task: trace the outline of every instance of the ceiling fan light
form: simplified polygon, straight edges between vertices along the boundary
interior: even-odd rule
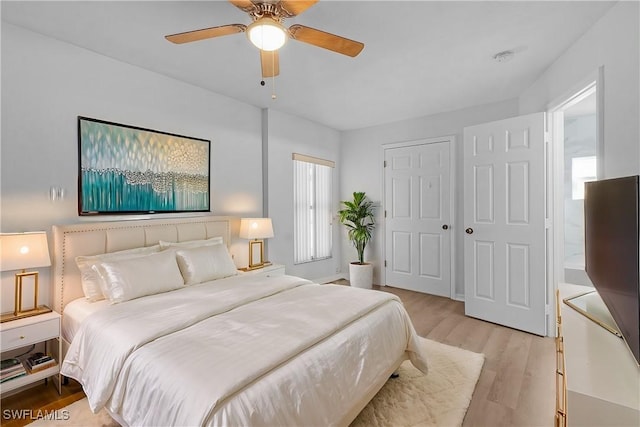
[[[247,35],[250,41],[258,48],[265,51],[273,51],[282,47],[286,41],[287,37],[285,28],[277,21],[269,17],[263,17],[250,24],[247,29]]]

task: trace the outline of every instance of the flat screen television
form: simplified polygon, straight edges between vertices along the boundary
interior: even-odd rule
[[[585,213],[585,253],[586,271],[598,293],[609,310],[636,361],[640,366],[640,253],[639,200],[640,176],[632,176],[585,183],[584,209]]]

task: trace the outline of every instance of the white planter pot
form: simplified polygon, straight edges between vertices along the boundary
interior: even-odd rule
[[[367,263],[361,265],[357,263],[352,263],[349,265],[350,281],[350,285],[353,287],[363,288],[368,289],[372,289],[373,279],[373,264]]]

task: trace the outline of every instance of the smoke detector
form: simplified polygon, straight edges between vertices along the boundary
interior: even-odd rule
[[[511,50],[507,50],[498,53],[493,56],[493,59],[497,62],[506,62],[512,59],[515,53]]]

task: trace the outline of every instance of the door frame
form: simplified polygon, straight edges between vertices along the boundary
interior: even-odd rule
[[[577,102],[595,85],[596,91],[596,148],[597,176],[599,180],[605,176],[604,163],[604,66],[600,66],[562,95],[547,104],[547,127],[546,131],[550,138],[548,150],[547,187],[547,197],[548,203],[547,218],[551,218],[550,225],[552,238],[547,240],[547,256],[548,298],[552,299],[560,282],[564,281],[564,147],[563,134],[558,133],[556,124],[558,120],[562,118],[564,109]],[[555,313],[556,304],[549,300],[547,304],[553,315],[548,317],[548,336],[555,336],[555,329],[554,324],[557,313]]]
[[[383,212],[382,213],[381,233],[382,251],[383,256],[380,277],[381,285],[386,286],[386,267],[384,264],[387,259],[386,246],[386,218],[385,214],[387,207],[385,203],[386,199],[385,186],[385,171],[384,162],[386,158],[386,150],[400,148],[430,144],[448,142],[450,151],[449,155],[450,165],[449,181],[450,185],[449,191],[450,195],[449,199],[450,219],[449,229],[451,234],[450,251],[450,290],[449,295],[451,299],[458,300],[464,300],[464,295],[461,296],[456,294],[456,283],[455,276],[457,260],[455,256],[456,252],[456,212],[455,208],[456,204],[456,197],[457,192],[453,191],[456,187],[456,170],[457,158],[456,135],[446,135],[446,136],[426,138],[399,142],[387,143],[381,145],[381,191],[382,197],[381,204]]]

